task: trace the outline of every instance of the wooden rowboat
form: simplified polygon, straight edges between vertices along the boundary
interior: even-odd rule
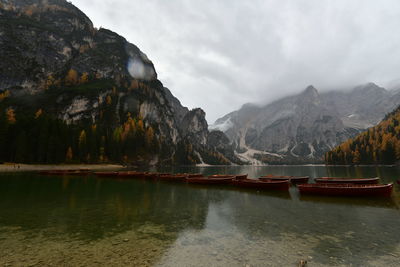
[[[290,188],[290,184],[289,180],[273,180],[245,179],[241,179],[239,180],[234,180],[233,183],[235,186],[242,187],[258,189],[267,190],[279,190],[286,191]]]
[[[47,170],[39,171],[38,173],[42,175],[79,175],[81,176],[88,175],[92,172],[90,170],[84,169],[68,169],[66,170]]]
[[[231,175],[213,175],[206,177],[202,177],[186,178],[186,182],[194,184],[231,184],[233,179],[235,179],[235,176]]]
[[[92,173],[89,171],[83,171],[77,170],[79,171],[75,171],[67,172],[66,175],[69,175],[82,176],[90,175]]]
[[[236,180],[240,180],[247,179],[248,175],[249,174],[244,174],[240,175],[236,175],[235,178]]]
[[[334,184],[318,183],[316,184],[301,184],[297,186],[301,194],[311,194],[331,196],[390,196],[393,188],[393,183],[387,184]]]
[[[63,174],[67,172],[63,172],[60,170],[45,170],[37,172],[41,175],[65,175]]]
[[[290,183],[295,184],[300,184],[307,183],[309,179],[309,176],[285,176],[269,175],[265,175],[267,176],[262,176],[258,179],[263,180],[278,180],[282,181],[283,180],[289,180]]]
[[[217,175],[209,175],[208,178],[235,178],[235,175],[229,175],[225,174],[221,175],[219,174],[215,174]]]
[[[162,175],[158,176],[158,179],[162,181],[185,181],[187,177],[187,175],[185,174],[169,174],[167,175]]]
[[[189,174],[191,173],[187,174],[186,174],[188,178],[203,177],[204,175],[199,173]]]
[[[125,171],[123,172],[118,172],[118,178],[130,179],[141,178],[145,178],[146,173],[144,172],[129,171]]]
[[[187,177],[190,178],[200,177],[204,177],[204,175],[199,173],[178,173],[173,175],[178,175],[182,176],[182,175]]]
[[[317,183],[343,183],[362,184],[377,184],[379,181],[379,177],[371,178],[353,178],[325,177],[319,177],[321,178],[316,178],[313,180]]]
[[[94,172],[95,175],[99,177],[113,177],[118,176],[118,172]]]

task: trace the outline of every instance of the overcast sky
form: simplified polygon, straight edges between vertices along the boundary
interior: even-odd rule
[[[400,81],[400,1],[394,0],[215,0],[72,0],[74,4],[87,14],[96,27],[108,28],[120,34],[136,45],[153,61],[160,80],[181,100],[182,104],[190,108],[201,107],[206,111],[209,124],[213,123],[216,119],[248,102],[269,102],[278,98],[301,91],[310,83],[320,91],[348,87],[372,81],[382,86],[389,86]]]

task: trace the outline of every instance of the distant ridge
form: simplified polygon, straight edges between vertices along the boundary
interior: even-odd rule
[[[393,93],[373,83],[367,83],[346,91],[332,91],[320,93],[314,86],[310,85],[299,94],[286,97],[263,106],[259,106],[247,104],[237,111],[232,112],[217,120],[210,128],[225,132],[236,149],[237,154],[244,157],[249,161],[256,159],[265,164],[316,163],[322,163],[324,159],[324,154],[343,142],[368,128],[377,124],[383,117],[400,103],[400,93]]]
[[[385,116],[385,118],[377,125],[360,134],[353,138],[348,140],[326,153],[325,160],[327,164],[396,164],[400,159],[400,106],[393,111]]]

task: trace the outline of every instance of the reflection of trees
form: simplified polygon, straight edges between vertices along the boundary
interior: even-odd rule
[[[234,226],[250,240],[281,240],[288,233],[297,240],[304,239],[315,250],[314,261],[328,264],[331,256],[346,259],[355,266],[366,266],[365,262],[373,257],[389,253],[398,247],[400,239],[398,228],[399,213],[393,207],[390,201],[360,200],[304,197],[291,199],[285,194],[269,192],[260,193],[250,190],[242,190],[214,187],[207,187],[139,180],[131,180],[115,181],[111,179],[100,179],[76,177],[42,177],[34,175],[28,178],[26,174],[15,174],[8,177],[0,177],[0,226],[19,226],[33,232],[42,232],[54,235],[67,233],[85,240],[100,238],[139,228],[143,225],[159,225],[162,230],[144,233],[144,239],[147,235],[173,243],[180,232],[189,229],[204,229],[210,203],[215,204],[218,215]],[[320,167],[304,169],[322,176],[327,171],[331,176],[368,177],[376,176],[379,172],[384,182],[394,180],[398,171],[394,168],[358,168],[335,167],[324,169]],[[285,169],[274,168],[258,169],[251,174],[269,173],[291,175],[295,175],[297,168]],[[249,169],[239,168],[229,172],[250,173]],[[400,196],[397,188],[393,196],[395,201],[399,202]],[[209,169],[209,173],[225,173],[216,169]],[[307,172],[302,169],[297,175],[303,175]],[[221,223],[222,229],[227,225]]]
[[[105,235],[117,233],[132,229],[145,223],[160,224],[169,232],[178,232],[187,228],[202,228],[207,214],[209,201],[220,201],[223,196],[214,191],[211,198],[208,190],[202,190],[192,189],[183,184],[170,184],[139,180],[132,180],[114,181],[110,179],[97,179],[77,177],[23,177],[17,176],[1,181],[0,190],[0,224],[8,226],[19,226],[27,230],[45,230],[51,227],[53,233],[69,233],[73,235],[78,234],[82,238],[100,238]]]

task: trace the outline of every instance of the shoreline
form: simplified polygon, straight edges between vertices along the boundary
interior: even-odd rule
[[[116,170],[125,168],[124,166],[116,164],[26,164],[11,163],[7,164],[0,164],[0,172],[23,172],[32,171],[53,170],[57,170],[78,169],[90,169],[91,171],[102,170]]]

